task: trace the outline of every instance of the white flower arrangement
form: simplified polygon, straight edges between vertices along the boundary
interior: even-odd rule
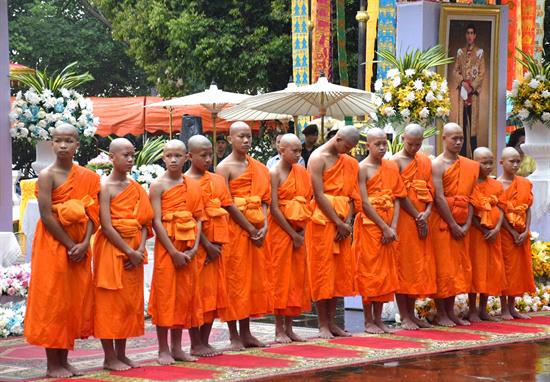
[[[138,167],[133,166],[132,170],[130,174],[134,180],[135,180],[144,187],[146,191],[149,191],[150,186],[153,180],[165,173],[165,169],[161,166],[156,164],[150,164],[148,165],[142,165]]]
[[[0,289],[2,295],[25,297],[28,295],[28,290],[30,278],[30,264],[26,263],[20,265],[16,265],[8,267],[0,267]]]
[[[11,123],[10,134],[14,140],[26,140],[34,144],[40,141],[50,140],[53,129],[64,122],[75,126],[80,136],[87,140],[93,137],[99,124],[99,118],[93,116],[93,106],[91,100],[83,96],[74,90],[62,88],[58,98],[50,89],[45,89],[41,92],[37,92],[33,87],[24,93],[20,91],[16,96],[12,109],[9,115]]]
[[[0,305],[0,337],[5,338],[9,336],[18,336],[23,335],[24,327],[24,320],[26,309],[26,302],[24,301],[14,303],[9,303]]]

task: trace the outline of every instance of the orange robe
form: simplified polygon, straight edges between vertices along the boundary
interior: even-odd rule
[[[221,318],[226,321],[231,321],[262,316],[272,311],[268,287],[265,247],[255,247],[248,234],[231,218],[229,224],[230,244],[223,252],[222,257],[226,274],[226,285],[228,296],[228,308]],[[262,203],[270,204],[270,177],[268,169],[262,164],[248,155],[248,166],[245,172],[229,183],[230,191],[235,205],[254,226],[258,228],[263,227],[265,218],[262,207]]]
[[[365,301],[387,302],[393,300],[394,293],[399,287],[397,264],[397,258],[399,254],[398,243],[394,241],[388,244],[382,245],[382,230],[361,210],[356,217],[354,227],[354,239],[353,248],[357,262],[357,269],[355,278],[358,291]],[[387,160],[383,160],[375,175],[366,182],[369,202],[383,221],[390,226],[394,215],[394,199],[405,197],[407,193],[399,173],[399,169],[396,163]]]
[[[306,240],[310,284],[313,302],[336,297],[351,296],[355,294],[354,282],[355,270],[355,258],[351,246],[352,240],[351,236],[339,242],[335,241],[337,230],[336,225],[328,218],[324,214],[314,200],[313,204],[314,210],[310,223],[306,229]],[[354,208],[358,208],[360,198],[357,183],[359,169],[357,160],[343,153],[331,168],[327,169],[323,174],[323,181],[324,193],[340,218],[345,220],[349,212],[350,202],[354,202]]]
[[[233,203],[224,178],[214,173],[206,172],[199,180],[205,212],[203,219],[203,233],[211,243],[222,245],[222,253],[224,248],[229,242],[229,216],[227,211],[223,207],[229,206]],[[199,271],[199,291],[202,300],[203,318],[205,323],[210,323],[217,317],[223,315],[228,303],[225,282],[225,271],[222,260],[219,258],[206,264],[205,262],[207,255],[204,245],[200,244],[197,256]]]
[[[201,302],[198,284],[199,276],[199,260],[196,255],[186,266],[176,268],[170,255],[160,240],[155,240],[154,266],[148,311],[152,318],[152,323],[157,326],[175,328],[190,328],[199,327],[203,322]],[[201,219],[203,215],[203,205],[200,186],[196,180],[183,175],[184,182],[163,192],[161,200],[162,216],[162,222],[170,239],[177,250],[183,252],[193,247],[197,234],[197,219]]]
[[[431,215],[430,222],[430,229],[436,262],[436,271],[437,289],[436,298],[445,298],[469,292],[471,288],[471,265],[469,255],[469,231],[463,240],[455,240],[452,236],[448,225],[435,207]],[[467,221],[470,197],[476,184],[479,171],[479,163],[461,156],[443,173],[443,191],[450,210],[456,222],[462,226]]]
[[[294,248],[292,239],[270,214],[269,219],[269,226],[266,241],[268,252],[269,274],[273,296],[275,314],[290,316],[296,316],[311,310],[309,283],[307,272],[307,255],[305,242],[300,248]],[[300,231],[304,230],[312,214],[310,202],[313,194],[311,183],[307,170],[298,164],[294,164],[286,180],[278,188],[278,204],[282,213],[295,230]]]
[[[470,231],[470,256],[472,268],[472,286],[470,292],[475,293],[481,293],[496,296],[500,296],[502,291],[506,286],[506,278],[504,269],[503,256],[501,248],[501,234],[499,233],[495,241],[491,243],[484,239],[482,231],[472,224]],[[496,180],[488,177],[485,181],[481,182],[476,185],[471,199],[471,203],[474,207],[474,213],[480,220],[482,226],[488,229],[493,229],[498,223],[500,216],[500,211],[497,206],[498,202],[498,198],[503,191],[502,185]]]
[[[512,235],[505,229],[501,229],[501,243],[506,277],[508,284],[502,295],[511,296],[519,296],[526,292],[535,292],[534,278],[532,268],[531,244],[529,234],[521,246],[515,245]],[[516,176],[512,183],[501,195],[499,199],[499,206],[504,211],[505,217],[510,225],[518,232],[523,232],[526,227],[526,214],[533,202],[532,185],[530,181],[524,177]]]
[[[437,291],[436,280],[435,260],[430,233],[424,240],[419,238],[415,219],[401,207],[397,229],[399,241],[399,253],[397,258],[399,281],[400,286],[397,293],[415,296],[425,296],[433,294]],[[427,204],[432,203],[434,192],[432,180],[431,160],[426,156],[417,152],[415,157],[401,173],[401,177],[407,191],[407,197],[419,212],[425,211]]]
[[[52,235],[39,219],[37,225],[32,250],[31,275],[25,320],[24,334],[27,340],[31,344],[47,348],[67,349],[72,350],[74,346],[74,339],[85,338],[93,334],[93,321],[92,317],[93,301],[91,262],[92,257],[90,248],[85,259],[78,263],[70,262],[67,253],[67,248]],[[100,188],[99,176],[93,172],[74,164],[65,182],[53,190],[51,195],[53,211],[64,230],[77,244],[84,239],[89,219],[93,222],[96,229],[99,225],[99,211],[98,196]],[[40,191],[36,189],[37,196]]]
[[[126,255],[111,243],[100,229],[95,236],[94,251],[94,293],[95,301],[94,324],[94,337],[102,339],[122,339],[144,335],[144,283],[143,264],[128,271],[124,269],[124,263],[127,259]],[[137,249],[141,241],[141,230],[144,225],[150,230],[153,217],[153,211],[147,194],[141,185],[133,180],[128,186],[111,200],[110,209],[112,225],[131,248]]]

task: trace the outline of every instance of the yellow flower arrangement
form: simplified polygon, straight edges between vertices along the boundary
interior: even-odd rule
[[[544,242],[537,240],[531,243],[532,264],[533,272],[535,277],[544,278],[550,278],[550,242]]]

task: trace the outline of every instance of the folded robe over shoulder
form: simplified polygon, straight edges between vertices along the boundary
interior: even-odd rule
[[[296,316],[311,310],[311,300],[307,270],[307,255],[305,243],[299,248],[294,248],[292,239],[270,214],[266,244],[268,251],[269,272],[274,304],[274,313],[279,315]],[[278,189],[278,203],[281,211],[287,220],[298,232],[304,230],[311,216],[312,211],[310,202],[313,194],[311,183],[307,170],[298,164],[294,164],[288,176]]]
[[[399,241],[399,253],[397,258],[399,279],[400,286],[397,293],[415,296],[427,296],[435,293],[437,289],[436,278],[435,261],[430,234],[424,239],[419,239],[415,218],[401,207],[397,229]],[[432,181],[431,160],[423,154],[417,153],[415,157],[401,173],[401,177],[407,191],[407,197],[419,212],[424,212],[428,204],[433,202],[434,189]]]
[[[498,234],[496,240],[491,243],[484,239],[482,231],[472,225],[470,231],[470,256],[472,268],[472,286],[470,292],[475,293],[481,293],[496,296],[500,296],[506,285],[506,278],[504,268],[503,256],[501,246],[501,233]],[[503,193],[503,186],[496,180],[488,177],[486,180],[477,184],[474,189],[471,199],[471,203],[474,207],[474,215],[478,217],[482,226],[488,229],[493,229],[498,223],[500,216],[500,211],[498,207],[498,197]]]
[[[186,266],[176,268],[170,255],[160,240],[155,240],[154,266],[148,310],[152,317],[153,324],[157,326],[175,328],[188,328],[199,327],[203,323],[201,298],[199,288],[199,260],[196,255]],[[161,200],[162,216],[162,222],[170,239],[177,250],[183,252],[193,247],[197,234],[197,220],[203,217],[203,204],[200,187],[197,181],[184,175],[184,182],[163,192]]]
[[[469,254],[469,233],[461,240],[455,240],[452,236],[449,226],[435,208],[431,215],[430,222],[430,228],[434,253],[436,261],[436,271],[437,289],[436,298],[445,298],[468,292],[471,288],[471,266]],[[445,172],[442,179],[444,195],[450,210],[456,222],[460,225],[466,224],[470,200],[479,172],[479,163],[460,156]]]
[[[94,292],[95,302],[94,325],[94,337],[104,339],[122,339],[144,335],[144,285],[143,264],[130,270],[125,270],[123,266],[128,257],[110,242],[100,228],[96,235],[94,246]],[[129,245],[132,249],[137,249],[141,241],[141,230],[145,225],[151,233],[151,227],[153,212],[148,196],[143,187],[136,182],[132,180],[127,188],[122,191],[111,200],[110,210],[113,227]]]
[[[505,229],[501,229],[501,243],[507,282],[508,284],[502,295],[515,296],[522,295],[526,292],[535,292],[534,278],[532,268],[532,259],[529,235],[521,245],[516,245],[512,235]],[[526,228],[526,214],[533,202],[532,185],[528,179],[518,176],[517,175],[512,183],[501,195],[499,199],[499,206],[504,211],[505,217],[511,226],[519,233],[524,232]]]
[[[91,250],[89,250],[85,259],[78,263],[72,262],[68,259],[67,249],[61,242],[57,241],[39,219],[36,229],[32,249],[31,275],[25,320],[25,329],[24,334],[27,340],[31,344],[47,348],[66,349],[72,350],[76,338],[85,338],[93,334],[93,296],[91,262]],[[65,182],[52,191],[52,205],[54,214],[67,234],[72,238],[75,243],[79,243],[84,239],[89,219],[93,222],[96,229],[99,225],[99,211],[98,196],[100,188],[99,176],[93,172],[74,164]],[[41,192],[37,188],[36,195]]]
[[[388,244],[382,244],[382,230],[362,211],[356,215],[354,227],[354,238],[353,249],[357,260],[356,281],[357,288],[364,301],[371,301],[382,302],[393,301],[393,294],[399,287],[397,264],[398,250],[398,243],[394,241]],[[394,199],[404,197],[407,193],[400,176],[397,164],[387,160],[383,160],[375,175],[368,180],[366,185],[369,201],[380,217],[386,224],[391,225],[394,213]]]
[[[338,242],[335,241],[337,230],[336,225],[326,217],[314,201],[313,203],[314,211],[310,223],[306,229],[306,242],[310,283],[313,302],[336,297],[351,296],[355,294],[354,282],[355,272],[355,259],[351,246],[352,239],[351,235],[345,239]],[[324,193],[339,217],[345,221],[349,211],[351,201],[357,210],[360,200],[357,181],[359,169],[357,160],[343,153],[331,168],[327,169],[323,174],[323,181]]]
[[[226,285],[228,296],[228,308],[221,318],[226,321],[240,320],[245,318],[262,316],[272,311],[268,286],[265,248],[254,246],[248,234],[234,221],[230,219],[229,225],[230,243],[227,250],[223,252],[222,257],[226,274]],[[270,204],[270,177],[268,169],[262,164],[251,157],[247,155],[248,167],[240,176],[230,181],[229,185],[231,194],[235,205],[253,225],[259,228],[263,226],[265,217],[262,208],[262,203]]]
[[[225,251],[229,238],[229,214],[223,207],[230,206],[233,202],[224,178],[216,174],[206,172],[199,180],[205,212],[203,219],[203,233],[211,243],[222,245],[222,254],[230,255]],[[228,304],[226,286],[224,265],[220,257],[205,264],[207,253],[202,243],[196,256],[199,270],[199,290],[202,302],[203,316],[204,323],[210,323],[217,317],[222,316]]]

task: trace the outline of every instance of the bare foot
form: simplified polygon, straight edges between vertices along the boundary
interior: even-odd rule
[[[58,366],[54,367],[51,366],[47,368],[47,375],[48,377],[57,378],[69,378],[73,376],[73,373],[67,369],[62,366]]]
[[[61,365],[65,368],[65,369],[72,373],[73,376],[80,376],[84,375],[84,373],[70,364],[69,362],[66,362]]]
[[[502,313],[500,317],[501,317],[502,320],[512,320],[515,318],[508,312],[504,312],[506,313]]]
[[[333,324],[329,326],[329,329],[332,334],[337,337],[351,337],[351,333],[348,332],[341,328],[335,324]]]
[[[324,339],[333,339],[334,337],[330,329],[328,328],[320,328],[319,331],[319,338]]]
[[[382,329],[384,333],[388,333],[389,334],[394,333],[398,330],[394,329],[393,329],[388,326],[382,321],[381,320],[379,321],[375,321],[375,324],[381,329]]]
[[[208,344],[203,345],[207,347],[216,353],[216,355],[220,355],[223,354],[223,351],[212,346]]]
[[[292,329],[286,329],[286,334],[291,341],[296,342],[306,342],[306,340],[296,334]]]
[[[486,312],[481,312],[479,315],[480,319],[483,321],[499,322],[498,321],[498,319],[490,315]]]
[[[197,358],[190,355],[181,349],[173,349],[172,352],[172,356],[176,361],[191,362],[196,362]]]
[[[192,356],[201,357],[212,357],[220,354],[219,352],[212,348],[208,346],[202,345],[198,345],[200,346],[191,347],[191,351],[190,352]]]
[[[525,314],[523,314],[517,311],[518,310],[515,310],[511,311],[511,314],[514,319],[531,319],[531,317]]]
[[[103,366],[103,368],[107,370],[118,371],[122,371],[131,369],[131,366],[123,362],[118,359],[113,359],[111,360],[105,360]]]
[[[481,322],[481,319],[477,311],[475,312],[469,312],[468,317],[468,321],[473,322]]]
[[[365,332],[372,334],[383,334],[384,332],[382,329],[375,324],[373,323],[366,323],[365,326]]]
[[[419,328],[419,326],[412,320],[408,318],[403,318],[401,322],[401,328],[405,330],[418,330]]]
[[[435,325],[447,327],[453,327],[457,325],[452,321],[452,320],[447,317],[441,317],[443,318],[437,317],[436,317],[434,321]]]
[[[234,338],[230,340],[230,346],[225,350],[232,351],[240,351],[245,350],[245,348],[240,338]]]
[[[291,343],[292,341],[288,336],[286,333],[282,332],[278,333],[276,333],[275,338],[275,342],[284,344]]]
[[[171,365],[175,363],[175,359],[174,359],[169,351],[162,351],[164,352],[159,352],[158,359],[158,363],[161,365]]]
[[[139,368],[139,365],[125,356],[117,358],[120,359],[118,360],[126,364],[132,368]]]
[[[433,325],[432,325],[428,322],[422,319],[416,318],[418,317],[413,317],[412,320],[419,328],[433,328]]]
[[[260,348],[267,347],[267,345],[259,340],[257,338],[250,334],[250,335],[241,336],[241,340],[245,348],[252,348],[256,347]]]
[[[458,317],[452,317],[451,319],[456,325],[461,326],[469,326],[470,324],[471,323],[467,320],[462,319]]]

